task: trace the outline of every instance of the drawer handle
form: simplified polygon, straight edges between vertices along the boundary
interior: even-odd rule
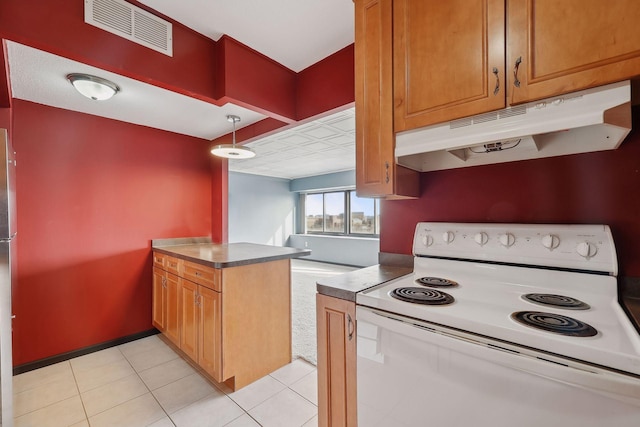
[[[518,73],[519,67],[522,61],[522,58],[520,57],[519,56],[515,62],[515,64],[513,73],[514,75],[514,86],[516,87],[520,87],[520,82],[517,75]]]
[[[197,271],[195,272],[195,276],[201,277],[202,275],[203,274]]]
[[[347,314],[348,326],[347,325],[348,333],[348,338],[350,342],[353,338],[354,331],[354,327],[352,319],[350,315],[351,314]]]

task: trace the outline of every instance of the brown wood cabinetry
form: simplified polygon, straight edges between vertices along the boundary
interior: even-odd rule
[[[183,354],[195,362],[215,381],[224,382],[234,390],[244,386],[291,362],[290,260],[286,259],[217,269],[201,264],[154,253],[153,298],[153,324],[179,348]],[[161,269],[158,265],[176,269],[178,276]],[[176,308],[166,308],[168,302],[173,306],[173,300]]]
[[[356,307],[355,302],[348,301],[318,294],[316,296],[318,355],[317,371],[318,375],[318,425],[322,427],[357,426],[356,365],[357,356],[356,351],[355,311]]]
[[[198,291],[199,285],[184,279],[181,281],[180,296],[181,303],[180,308],[181,315],[180,316],[181,321],[180,332],[180,349],[193,360],[197,362],[198,350],[199,328],[200,318],[197,306]]]
[[[180,338],[179,318],[180,314],[179,307],[180,303],[179,296],[181,286],[179,277],[160,268],[154,266],[153,270],[153,286],[152,323],[155,327],[166,335],[174,344],[179,344]],[[165,266],[167,262],[177,262],[178,260],[174,258],[164,256],[161,264]],[[159,264],[154,262],[155,266]]]
[[[201,286],[198,304],[198,309],[200,318],[199,325],[198,342],[199,342],[197,359],[200,366],[212,377],[218,381],[222,381],[222,365],[221,363],[222,351],[221,347],[222,343],[221,332],[222,334],[221,318],[221,294],[213,290]]]
[[[164,332],[166,328],[166,300],[167,296],[166,287],[166,272],[156,267],[153,268],[152,293],[152,325],[162,332]]]
[[[563,94],[640,76],[640,2],[633,0],[618,0],[607,2],[596,0],[460,0],[356,0],[356,140],[358,191],[363,194],[396,194],[393,163],[394,133],[418,128],[503,108],[508,106]]]
[[[505,107],[505,64],[504,37],[505,5],[504,0],[394,0],[393,15],[393,61],[394,65],[395,131],[398,132]]]
[[[395,142],[393,119],[393,113],[392,18],[393,0],[355,0],[355,94],[356,116],[356,189],[359,197],[419,197],[419,177],[417,173],[396,165],[394,156]]]
[[[507,35],[507,65],[510,73],[509,102],[514,104],[575,91],[637,77],[640,72],[640,3],[636,0],[564,0],[560,1],[540,0],[508,0]]]

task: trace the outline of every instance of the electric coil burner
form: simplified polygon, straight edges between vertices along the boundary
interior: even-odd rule
[[[489,426],[537,427],[544,425],[571,427],[638,427],[640,418],[640,336],[618,302],[617,285],[618,261],[610,228],[604,225],[425,223],[417,223],[413,241],[413,273],[364,289],[356,294],[356,321],[358,426],[399,425],[425,425],[425,414],[429,414],[429,424],[448,427]],[[465,402],[465,411],[458,410],[460,401]]]
[[[414,287],[404,287],[400,288],[394,289],[390,292],[391,296],[397,299],[408,302],[425,305],[446,305],[454,302],[454,298],[450,294],[433,289],[429,289]]]
[[[552,313],[532,311],[521,311],[512,314],[511,318],[524,325],[538,329],[566,336],[581,337],[589,337],[597,335],[597,331],[590,325],[570,317]]]
[[[447,279],[435,277],[421,277],[416,279],[416,283],[426,286],[433,287],[457,287],[458,283],[454,281]]]
[[[590,308],[589,305],[577,299],[563,295],[530,293],[522,296],[524,300],[540,305],[555,307],[564,309],[577,310],[586,310]]]

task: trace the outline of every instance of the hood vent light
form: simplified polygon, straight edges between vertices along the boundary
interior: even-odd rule
[[[616,83],[465,118],[396,134],[395,153],[397,164],[421,172],[580,153],[616,149],[631,130],[631,93],[629,80]]]

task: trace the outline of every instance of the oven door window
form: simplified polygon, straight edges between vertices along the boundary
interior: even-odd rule
[[[358,346],[357,377],[359,426],[415,426],[422,425],[445,426],[524,426],[559,425],[566,427],[637,426],[640,414],[640,379],[634,377],[596,369],[589,371],[538,359],[530,354],[525,355],[499,348],[501,344],[482,339],[478,341],[449,335],[446,331],[429,329],[431,325],[408,319],[403,321],[386,317],[366,308],[357,307]]]

